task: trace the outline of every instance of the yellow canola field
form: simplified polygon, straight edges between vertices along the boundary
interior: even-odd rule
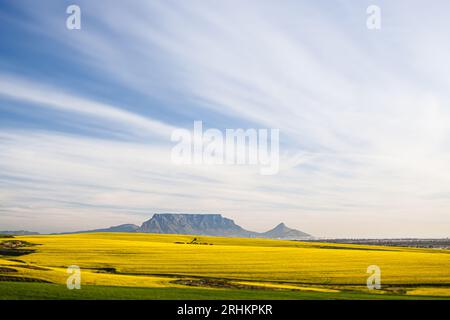
[[[182,235],[128,234],[124,233],[101,233],[97,234],[82,234],[15,237],[37,245],[32,247],[36,252],[13,259],[3,257],[0,261],[0,266],[8,266],[18,269],[20,276],[35,278],[57,283],[65,283],[68,276],[65,269],[73,264],[81,267],[83,284],[147,287],[177,287],[183,285],[172,282],[177,279],[187,279],[203,277],[228,280],[245,285],[253,283],[268,287],[308,289],[323,291],[345,288],[359,288],[365,290],[368,266],[375,265],[380,267],[383,287],[404,287],[408,294],[450,295],[450,251],[442,250],[349,245],[270,240],[211,237]],[[196,244],[189,244],[195,238]]]

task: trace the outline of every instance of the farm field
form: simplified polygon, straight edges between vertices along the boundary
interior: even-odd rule
[[[445,250],[303,242],[259,239],[246,239],[181,235],[169,235],[117,233],[30,236],[19,236],[12,238],[0,238],[0,285],[0,298],[7,299],[430,299],[450,299],[450,250]],[[67,266],[78,265],[81,270],[81,290],[70,290],[66,289]],[[381,290],[368,290],[366,282],[369,275],[366,271],[369,265],[378,265],[381,270]]]

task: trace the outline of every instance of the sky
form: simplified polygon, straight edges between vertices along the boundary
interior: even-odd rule
[[[220,213],[248,230],[266,231],[280,222],[319,237],[446,237],[450,236],[450,62],[450,44],[448,40],[450,3],[444,0],[428,1],[324,1],[255,0],[177,1],[36,1],[19,0],[0,2],[0,230],[29,230],[43,232],[59,232],[91,229],[126,223],[140,224],[156,213]],[[192,130],[194,121],[202,121],[204,127],[222,130],[237,128],[276,128],[280,130],[280,169],[276,175],[261,175],[254,165],[175,165],[171,159],[171,133],[178,128]],[[66,8],[73,3],[81,8],[81,30],[68,30]],[[367,29],[367,6],[376,4],[381,10],[381,29]]]

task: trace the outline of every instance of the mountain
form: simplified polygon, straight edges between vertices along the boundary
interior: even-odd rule
[[[308,234],[301,231],[289,228],[283,223],[281,223],[278,225],[273,229],[266,232],[260,234],[265,238],[280,239],[296,239],[309,238],[312,236]]]
[[[166,213],[162,214],[154,214],[152,218],[142,224],[142,226],[136,231],[147,233],[176,234],[190,234],[203,235],[220,236],[243,237],[253,237],[258,234],[247,230],[235,224],[233,220],[223,217],[219,214],[173,214]]]
[[[32,232],[23,230],[18,230],[20,231],[0,231],[0,234],[3,235],[18,235],[16,236],[25,235],[37,235],[40,233],[36,232]]]
[[[235,237],[260,238],[287,239],[302,239],[312,237],[308,234],[294,229],[288,228],[283,222],[273,229],[264,233],[260,233],[246,230],[234,223],[233,220],[223,217],[219,214],[175,214],[165,213],[163,214],[154,214],[151,219],[143,223],[137,232],[150,233],[173,234],[188,234],[216,236]]]
[[[133,224],[124,224],[107,228],[83,231],[60,233],[63,234],[88,233],[109,232],[147,233],[166,234],[177,234],[200,235],[250,238],[260,238],[283,239],[293,240],[311,238],[310,235],[301,231],[289,228],[282,222],[273,229],[266,232],[260,233],[247,230],[239,226],[234,221],[219,214],[197,214],[159,213],[153,215],[152,218],[144,222],[140,227]],[[20,233],[26,231],[16,231]]]

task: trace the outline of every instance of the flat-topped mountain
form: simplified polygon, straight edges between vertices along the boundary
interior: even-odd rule
[[[255,233],[246,230],[235,224],[233,220],[223,217],[219,214],[174,214],[167,213],[163,214],[154,214],[151,219],[143,223],[137,232],[170,234],[192,234],[218,236],[253,237]]]
[[[171,234],[188,234],[218,236],[239,237],[262,238],[285,239],[294,239],[311,238],[309,234],[293,229],[288,228],[282,223],[273,229],[264,233],[260,233],[246,230],[234,223],[233,220],[223,217],[219,214],[177,214],[166,213],[162,214],[154,214],[151,219],[143,223],[137,232]]]

